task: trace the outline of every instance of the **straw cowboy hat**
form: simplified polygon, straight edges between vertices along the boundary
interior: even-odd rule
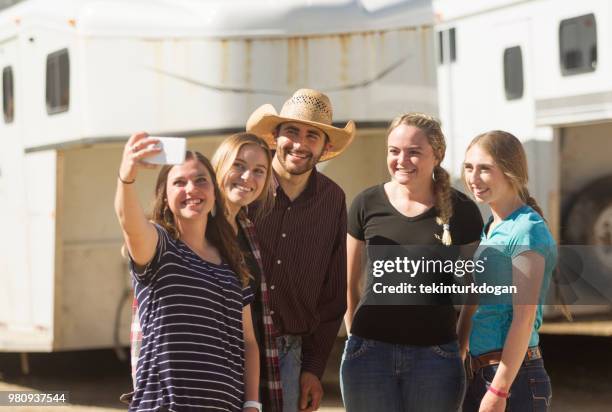
[[[355,135],[355,124],[351,119],[344,128],[332,127],[332,107],[329,98],[324,94],[318,91],[310,89],[300,89],[294,93],[292,97],[285,102],[279,115],[271,104],[264,104],[254,111],[249,118],[246,125],[247,132],[253,133],[265,139],[271,147],[275,147],[275,141],[273,133],[277,126],[286,122],[299,122],[314,126],[326,133],[332,146],[321,158],[320,161],[329,160],[339,155],[349,146]]]

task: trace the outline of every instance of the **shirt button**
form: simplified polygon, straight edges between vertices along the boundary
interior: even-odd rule
[[[277,264],[281,265],[280,264],[282,263],[280,259],[278,261],[277,259]]]
[[[291,210],[291,206],[289,206],[288,205],[287,210]]]
[[[276,289],[275,288],[275,285],[271,285],[270,288],[272,290]]]
[[[281,237],[282,236],[284,238],[286,238],[287,234],[286,236],[286,233],[282,233]]]

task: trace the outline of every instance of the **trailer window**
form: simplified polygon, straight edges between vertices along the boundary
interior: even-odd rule
[[[451,28],[450,30],[449,28],[449,43],[450,61],[455,63],[456,59],[456,34],[455,36],[456,31],[455,28]]]
[[[443,31],[438,32],[438,44],[439,64],[442,65],[447,62],[455,62],[457,54],[456,53],[456,32],[455,28],[450,28],[450,29]]]
[[[439,60],[439,64],[442,65],[444,64],[444,31],[439,31],[438,34],[438,48]]]
[[[8,66],[2,69],[2,99],[3,105],[4,123],[12,123],[14,118],[14,89],[13,72],[11,66]]]
[[[70,87],[70,76],[69,57],[67,49],[63,49],[47,55],[46,74],[46,105],[48,114],[55,114],[67,111],[69,109]]]
[[[559,31],[560,59],[562,75],[567,76],[595,71],[597,64],[597,44],[596,21],[594,14],[589,14],[561,21]]]
[[[524,86],[523,73],[523,68],[522,51],[520,46],[516,46],[514,47],[506,48],[503,55],[504,71],[504,83],[506,99],[509,100],[514,100],[522,98]]]

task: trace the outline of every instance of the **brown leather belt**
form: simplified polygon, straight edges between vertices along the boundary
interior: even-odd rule
[[[470,356],[470,364],[473,374],[477,373],[479,369],[480,369],[486,366],[499,364],[501,361],[502,351],[493,351],[481,355],[477,357]],[[525,356],[524,361],[533,360],[542,358],[541,351],[537,345],[533,347],[529,347]]]

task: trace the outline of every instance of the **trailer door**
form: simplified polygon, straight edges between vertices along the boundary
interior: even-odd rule
[[[0,136],[2,147],[0,151],[0,215],[5,217],[3,236],[0,236],[0,292],[0,332],[21,331],[29,329],[32,324],[31,278],[28,266],[27,245],[27,230],[28,226],[25,195],[26,191],[24,179],[22,137],[20,132],[23,121],[22,102],[23,97],[20,89],[21,75],[18,54],[18,36],[0,40],[0,70],[2,74],[2,115],[0,119]]]

